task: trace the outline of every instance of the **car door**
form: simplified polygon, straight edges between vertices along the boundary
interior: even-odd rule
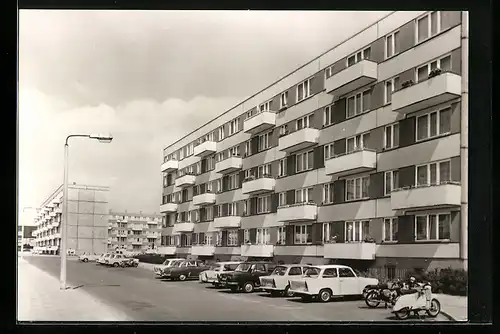
[[[290,267],[286,276],[284,277],[286,280],[287,281],[283,282],[284,288],[289,285],[289,280],[299,279],[302,276],[303,272],[303,268],[299,266],[292,266],[294,267]]]
[[[356,295],[360,293],[358,285],[359,285],[358,280],[358,279],[354,273],[350,268],[339,268],[339,274],[340,286],[341,294],[344,295]]]
[[[326,268],[323,273],[322,277],[324,281],[325,288],[330,288],[332,291],[332,295],[342,295],[340,282],[338,273],[337,268]]]
[[[192,276],[196,275],[197,276],[203,271],[209,269],[200,261],[196,261],[195,263],[195,267],[194,267],[192,272],[191,275]]]
[[[197,263],[196,261],[190,261],[186,263],[186,276],[188,277],[192,277],[196,275]]]
[[[266,264],[255,264],[253,269],[252,272],[252,278],[254,282],[256,285],[260,285],[260,282],[259,277],[262,276],[268,275],[267,269],[265,265]]]

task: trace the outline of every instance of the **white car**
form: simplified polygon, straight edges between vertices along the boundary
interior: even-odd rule
[[[263,276],[259,277],[261,286],[263,290],[269,293],[273,296],[283,295],[289,297],[293,296],[293,293],[290,292],[290,280],[302,277],[305,273],[308,268],[311,268],[311,265],[295,264],[290,265],[280,265],[275,268],[271,275],[267,276]]]
[[[129,261],[129,258],[128,258],[121,254],[114,254],[104,259],[104,264],[107,265],[111,266],[116,267],[122,266],[122,262]]]
[[[113,255],[112,253],[106,253],[104,254],[98,258],[96,260],[96,264],[105,264],[105,260],[109,258],[109,257]]]
[[[220,286],[217,275],[222,272],[226,273],[230,273],[234,271],[241,262],[241,261],[237,262],[218,262],[211,266],[209,270],[203,271],[199,276],[199,281],[202,283],[210,283],[216,287]]]
[[[313,266],[307,269],[305,275],[299,279],[294,279],[290,280],[290,287],[289,292],[300,297],[305,301],[311,300],[313,297],[317,297],[323,302],[327,302],[334,296],[341,296],[362,295],[364,288],[368,285],[375,285],[379,283],[378,279],[372,278],[358,277],[351,267],[339,265],[323,265],[319,266]]]
[[[174,262],[186,260],[182,258],[174,258],[170,259],[166,259],[161,265],[155,265],[153,268],[154,274],[161,277],[162,273],[163,270],[169,267],[171,267]]]
[[[79,256],[79,261],[85,262],[94,261],[95,261],[101,256],[94,253],[94,254],[84,252],[84,253]]]

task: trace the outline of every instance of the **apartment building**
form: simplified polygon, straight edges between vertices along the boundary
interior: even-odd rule
[[[34,232],[37,228],[34,226],[29,225],[25,225],[23,229],[23,226],[18,226],[18,228],[17,247],[20,252],[21,248],[21,245],[28,246],[34,246]]]
[[[108,199],[109,187],[70,184],[68,187],[68,222],[67,249],[73,249],[78,254],[85,252],[98,253],[103,253],[107,250]],[[35,222],[36,250],[49,254],[59,254],[61,243],[61,233],[63,209],[63,201],[64,191],[63,186],[60,186],[45,200],[37,211]]]
[[[467,146],[467,24],[461,25],[466,13],[455,11],[414,12],[392,13],[164,149],[163,176],[163,196],[160,208],[167,226],[163,231],[162,243],[171,255],[223,260],[238,257],[299,263],[344,263],[361,270],[376,269],[391,279],[400,270],[424,270],[439,267],[467,267],[467,223],[466,190],[467,155],[462,148]]]
[[[157,214],[134,213],[120,212],[114,212],[110,210],[109,215],[107,247],[108,252],[122,249],[133,252],[141,252],[149,250],[157,250],[160,245],[162,222],[162,216]]]

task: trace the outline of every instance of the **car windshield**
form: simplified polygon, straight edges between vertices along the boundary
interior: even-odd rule
[[[312,267],[310,268],[308,268],[305,272],[305,276],[308,277],[318,277],[321,270],[319,269],[321,268]]]
[[[180,267],[180,265],[184,262],[180,261],[174,261],[171,265],[171,267]]]
[[[241,263],[243,264],[239,264],[237,268],[234,270],[237,272],[246,272],[251,268],[251,264],[249,263]]]
[[[277,266],[274,270],[271,275],[275,275],[284,276],[286,272],[287,268],[283,266]]]

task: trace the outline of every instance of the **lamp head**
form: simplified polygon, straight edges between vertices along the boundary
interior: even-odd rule
[[[99,142],[104,143],[109,143],[113,140],[113,136],[110,134],[108,135],[92,134],[89,137],[92,139],[97,139]]]

